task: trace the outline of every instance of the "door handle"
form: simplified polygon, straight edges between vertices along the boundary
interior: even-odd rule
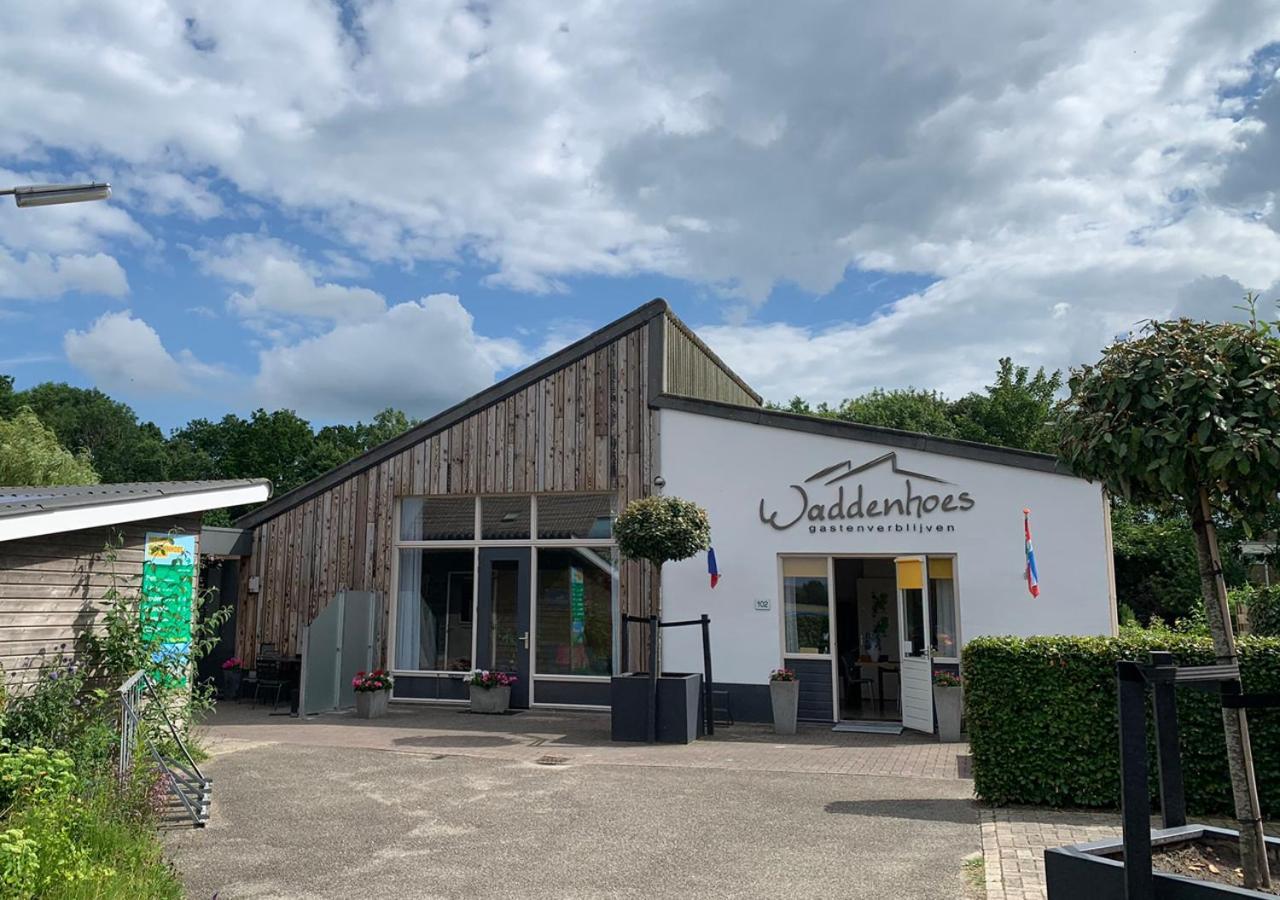
[[[522,640],[523,647],[525,650],[529,650],[529,639],[530,635],[528,631],[525,631],[520,637],[521,642]]]

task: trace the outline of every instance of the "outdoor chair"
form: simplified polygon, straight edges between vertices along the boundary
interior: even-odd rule
[[[274,692],[272,707],[273,711],[279,705],[281,694],[290,688],[290,681],[283,676],[279,661],[270,657],[264,658],[260,656],[256,664],[256,677],[254,693],[255,703],[260,702],[262,698],[264,690],[269,693]]]
[[[735,724],[730,703],[731,696],[729,690],[720,690],[712,689],[713,720],[716,725],[726,725],[731,726]]]

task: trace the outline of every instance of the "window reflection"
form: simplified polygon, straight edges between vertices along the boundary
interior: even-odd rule
[[[401,549],[400,553],[398,587],[396,603],[395,668],[406,670],[443,671],[468,671],[472,666],[473,554],[471,550],[445,550]]]
[[[614,611],[617,607],[618,577],[616,551],[610,547],[597,548],[539,549],[537,553],[537,646],[536,671],[540,674],[607,676],[613,673]]]

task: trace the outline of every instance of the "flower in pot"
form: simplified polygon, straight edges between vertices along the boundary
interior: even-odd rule
[[[797,724],[799,682],[795,671],[784,667],[773,670],[770,674],[770,690],[775,734],[796,734]]]
[[[938,725],[939,740],[943,742],[957,742],[961,740],[961,719],[963,703],[963,694],[962,681],[956,673],[942,669],[935,669],[932,676],[934,703]]]
[[[511,688],[518,680],[515,675],[501,672],[475,669],[469,674],[466,680],[470,690],[470,707],[473,712],[492,714],[506,713],[510,705]]]
[[[358,672],[351,682],[355,693],[357,715],[362,718],[371,718],[380,717],[386,714],[389,695],[394,683],[390,674],[378,668],[368,673]]]
[[[225,699],[234,700],[239,699],[241,693],[243,673],[243,663],[239,657],[231,657],[222,663],[222,692]]]

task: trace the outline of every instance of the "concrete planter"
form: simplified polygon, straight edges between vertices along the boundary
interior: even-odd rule
[[[961,722],[963,706],[963,688],[933,685],[933,693],[935,710],[938,726],[938,734],[940,742],[961,742]]]
[[[359,691],[355,692],[356,706],[357,717],[368,719],[381,717],[386,715],[389,696],[389,690],[378,690],[376,691]]]
[[[770,681],[770,692],[775,733],[789,735],[795,734],[797,729],[797,722],[799,691],[800,684],[798,680],[788,681],[775,681]]]
[[[1119,838],[1047,849],[1044,854],[1048,900],[1073,900],[1082,896],[1098,900],[1124,900],[1123,842]],[[1153,872],[1154,899],[1159,900],[1224,900],[1231,898],[1275,898],[1274,894],[1194,879],[1157,870]],[[1189,825],[1176,828],[1151,830],[1152,848],[1179,844],[1203,838],[1238,841],[1238,831],[1198,825]],[[1268,856],[1274,869],[1280,859],[1280,838],[1266,837]]]
[[[222,700],[238,700],[241,695],[243,676],[243,670],[238,668],[222,669]]]
[[[510,685],[487,688],[472,684],[469,688],[470,692],[470,707],[472,712],[487,714],[501,714],[506,712],[510,705],[511,689]]]
[[[655,741],[665,743],[690,743],[703,733],[703,719],[701,715],[702,674],[664,673],[657,680],[657,716]],[[649,673],[628,673],[611,679],[611,739],[617,741],[647,741],[650,710]]]

